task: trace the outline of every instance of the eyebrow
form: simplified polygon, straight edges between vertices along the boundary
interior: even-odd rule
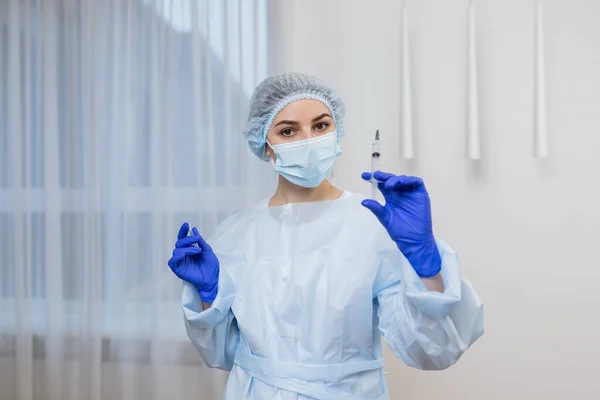
[[[293,125],[298,125],[300,124],[296,121],[290,120],[283,120],[274,125],[276,126],[284,124]],[[329,113],[324,113],[316,117],[312,120],[312,122],[316,122],[316,121],[320,120],[325,117],[328,117],[333,119]]]
[[[329,113],[324,113],[319,116],[313,119],[312,122],[315,122],[325,117],[328,117],[333,119]]]

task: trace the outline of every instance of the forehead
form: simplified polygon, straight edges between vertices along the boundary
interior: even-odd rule
[[[274,124],[282,120],[293,120],[298,121],[307,120],[311,120],[315,117],[324,113],[331,113],[327,106],[318,100],[310,99],[300,99],[289,104],[278,113],[274,120]]]

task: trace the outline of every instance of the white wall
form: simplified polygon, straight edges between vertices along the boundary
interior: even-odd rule
[[[456,248],[462,259],[464,275],[475,285],[486,305],[486,333],[455,367],[437,374],[410,370],[388,353],[385,357],[392,399],[600,399],[598,379],[600,356],[599,277],[600,262],[596,251],[600,237],[600,55],[600,0],[546,0],[548,100],[552,158],[541,162],[532,157],[534,2],[522,0],[477,0],[480,60],[483,160],[475,164],[464,159],[467,0],[410,0],[414,82],[415,124],[418,136],[417,161],[408,164],[399,158],[400,96],[400,0],[285,0],[274,0],[270,23],[274,71],[293,70],[317,74],[340,91],[347,104],[347,137],[342,143],[344,153],[336,171],[340,186],[367,194],[370,188],[360,181],[360,173],[369,167],[370,144],[376,127],[381,130],[383,143],[383,169],[399,173],[417,174],[425,178],[433,199],[436,232]]]

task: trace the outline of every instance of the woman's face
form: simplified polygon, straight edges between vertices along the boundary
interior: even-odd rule
[[[271,145],[284,144],[309,139],[329,133],[335,132],[336,128],[330,111],[321,101],[310,99],[302,99],[289,104],[281,111],[276,116],[267,135],[267,140]],[[265,149],[265,155],[275,158],[272,149],[266,144]]]

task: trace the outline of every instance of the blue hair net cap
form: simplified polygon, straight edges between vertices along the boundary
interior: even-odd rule
[[[345,107],[337,93],[321,80],[315,77],[300,73],[287,73],[267,78],[257,86],[251,98],[249,114],[245,129],[243,133],[252,152],[264,161],[271,161],[264,151],[267,134],[276,115],[289,104],[300,99],[312,99],[320,101],[328,107],[332,115],[336,128],[338,140],[344,136],[344,121]]]

